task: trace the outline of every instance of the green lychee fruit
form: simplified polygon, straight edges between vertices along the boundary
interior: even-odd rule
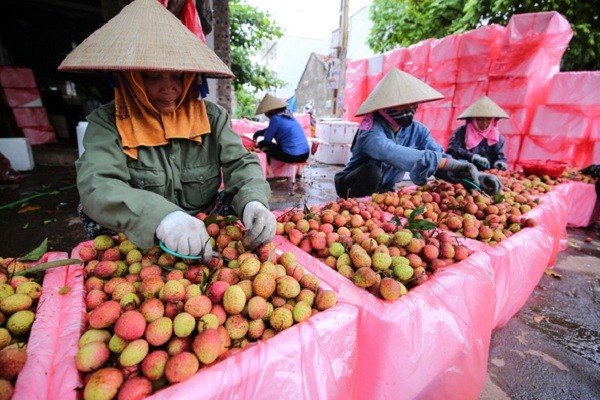
[[[99,251],[103,251],[108,249],[114,246],[114,241],[112,237],[107,235],[100,235],[93,239],[93,246],[95,250]]]
[[[395,244],[402,247],[406,246],[410,242],[413,237],[413,235],[411,231],[407,229],[403,229],[394,233],[393,240],[394,244]]]
[[[407,281],[412,278],[412,277],[414,273],[414,269],[407,264],[399,264],[392,268],[394,269],[393,270],[394,276],[396,276],[399,280],[403,281]]]
[[[6,323],[6,327],[10,332],[14,336],[24,336],[28,334],[34,321],[35,317],[35,313],[29,310],[20,310],[11,315],[8,319]]]
[[[137,364],[141,362],[146,356],[148,354],[149,346],[147,341],[143,339],[138,339],[129,343],[121,353],[120,352],[119,362],[121,366],[126,367],[132,366]]]
[[[130,342],[120,337],[116,334],[115,334],[109,339],[108,343],[108,347],[111,352],[116,354],[120,354],[127,346]]]
[[[0,283],[0,302],[5,298],[15,293],[14,288],[10,285],[6,283]]]
[[[12,337],[10,333],[6,328],[0,327],[0,350],[4,348],[8,345],[9,345],[12,339]]]
[[[32,281],[28,281],[30,282],[25,282],[21,284],[17,287],[15,292],[19,294],[26,294],[34,300],[39,299],[42,293],[42,286],[36,282]]]
[[[220,324],[219,319],[216,314],[211,313],[209,313],[204,315],[198,320],[197,327],[198,332],[202,332],[203,330],[210,329],[216,329]]]
[[[300,284],[297,280],[290,276],[288,275],[277,278],[276,283],[277,284],[276,289],[277,295],[278,295],[286,299],[290,299],[295,298],[299,294],[301,289]]]
[[[226,311],[230,314],[237,314],[241,313],[244,308],[246,304],[246,295],[243,289],[237,284],[235,285],[230,285],[226,290],[223,296],[222,303]]]
[[[108,360],[110,356],[110,351],[106,343],[99,341],[95,341],[86,344],[78,350],[75,356],[75,364],[78,371],[83,372],[88,372],[96,370],[103,366]]]
[[[344,246],[341,243],[337,242],[333,242],[329,247],[329,253],[333,256],[337,258],[338,258],[343,254],[345,254],[345,250]]]
[[[0,312],[7,314],[12,314],[18,311],[22,310],[26,310],[31,306],[33,302],[32,298],[25,294],[19,294],[15,293],[5,298],[0,301]]]
[[[196,329],[196,321],[194,317],[190,314],[186,312],[182,312],[177,314],[173,320],[173,331],[176,336],[182,338],[190,336],[192,332]]]
[[[293,310],[292,311],[293,317],[295,322],[301,322],[309,318],[312,314],[312,310],[311,306],[303,301],[298,301],[294,306]]]
[[[283,307],[279,307],[274,309],[269,319],[271,327],[277,331],[280,331],[288,328],[292,326],[294,321],[292,311]]]
[[[124,380],[122,372],[118,369],[113,367],[106,367],[108,368],[103,368],[92,373],[83,390],[83,400],[109,400],[115,398]]]
[[[372,268],[378,271],[384,271],[388,269],[391,265],[392,261],[392,259],[390,255],[385,253],[376,253],[371,256],[372,264]]]

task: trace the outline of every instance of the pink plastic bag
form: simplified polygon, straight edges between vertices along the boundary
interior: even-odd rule
[[[338,292],[338,297],[359,307],[358,349],[353,393],[345,398],[365,399],[370,398],[410,399],[415,398],[476,399],[483,387],[493,320],[495,299],[492,269],[489,256],[481,252],[472,254],[469,258],[449,267],[438,270],[432,279],[416,288],[395,302],[388,302],[379,300],[315,258],[297,248],[284,238],[277,236],[276,243],[281,250],[295,252],[297,260]]]
[[[65,400],[78,398],[79,393],[77,389],[80,385],[78,373],[74,369],[74,357],[78,349],[78,342],[82,326],[82,319],[85,311],[82,266],[77,264],[49,269],[45,272],[42,294],[39,300],[35,319],[27,346],[28,359],[16,382],[13,399],[58,399]],[[47,262],[67,259],[67,253],[56,253],[46,253],[41,262]],[[67,287],[71,290],[63,294],[58,291]]]

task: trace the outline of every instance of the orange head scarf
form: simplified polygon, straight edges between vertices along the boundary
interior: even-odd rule
[[[202,135],[210,133],[210,126],[204,101],[198,98],[198,89],[196,83],[197,73],[184,73],[182,96],[174,112],[167,114],[162,114],[149,102],[142,76],[140,71],[123,71],[117,73],[118,84],[115,89],[116,124],[121,138],[124,153],[133,159],[137,159],[139,146],[158,146],[166,144],[172,138],[189,139],[201,143]]]

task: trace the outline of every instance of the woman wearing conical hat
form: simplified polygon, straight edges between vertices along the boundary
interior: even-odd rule
[[[409,173],[410,179],[416,184],[423,186],[432,175],[454,182],[466,180],[479,185],[486,193],[498,193],[503,186],[495,175],[478,173],[477,168],[470,162],[453,160],[432,137],[428,128],[412,119],[420,103],[441,99],[443,96],[424,82],[403,71],[393,68],[383,78],[359,108],[356,115],[364,117],[354,138],[351,157],[345,168],[335,175],[336,193],[341,197],[362,197],[378,192],[394,191],[396,183],[402,180],[405,172]]]
[[[509,118],[506,112],[488,97],[483,96],[465,110],[457,119],[464,119],[466,123],[454,131],[448,145],[447,153],[451,155],[456,159],[461,159],[469,161],[476,165],[479,170],[486,170],[493,167],[499,170],[507,170],[507,164],[504,152],[505,141],[497,126],[498,119]]]
[[[266,153],[269,163],[271,158],[282,162],[291,163],[300,163],[308,160],[310,148],[303,129],[294,117],[292,112],[288,110],[286,102],[270,94],[266,94],[258,106],[255,115],[265,114],[269,119],[269,124],[267,128],[254,133],[253,138],[256,142],[260,136],[265,138],[257,142],[257,147]]]
[[[240,216],[246,227],[245,244],[248,249],[272,241],[275,230],[275,218],[267,208],[271,189],[263,176],[258,157],[244,148],[240,138],[231,128],[229,117],[224,108],[203,99],[206,94],[205,78],[232,78],[232,74],[225,64],[172,14],[156,0],[134,0],[116,16],[86,39],[68,55],[58,69],[64,71],[109,71],[115,79],[114,101],[99,108],[89,115],[83,143],[85,151],[77,162],[77,183],[82,205],[81,215],[90,236],[98,235],[101,227],[125,233],[132,242],[142,248],[149,248],[161,241],[172,250],[184,255],[199,255],[207,262],[214,253],[204,223],[194,215],[228,204],[220,210],[221,214],[235,213]],[[223,178],[225,191],[218,192]]]

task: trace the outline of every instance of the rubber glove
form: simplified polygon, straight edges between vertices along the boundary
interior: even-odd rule
[[[487,158],[477,154],[474,154],[471,160],[472,162],[483,169],[489,169],[490,167],[490,163],[488,159]]]
[[[183,255],[193,255],[191,256],[201,255],[204,262],[208,262],[213,256],[213,251],[211,245],[210,238],[203,222],[197,218],[193,217],[182,211],[176,211],[169,214],[162,219],[156,230],[156,237],[160,240],[170,249]]]
[[[494,195],[498,193],[502,190],[503,186],[499,178],[493,174],[481,173],[478,175],[478,179],[479,185],[482,190],[489,195]]]
[[[243,222],[246,228],[246,232],[243,239],[243,244],[247,249],[251,250],[260,245],[271,242],[274,239],[276,226],[276,218],[263,204],[257,201],[251,201],[245,205],[243,213]]]
[[[476,184],[478,173],[477,168],[472,164],[466,161],[459,161],[449,158],[448,158],[444,168],[443,169],[451,173],[455,179],[466,179]]]
[[[505,162],[501,161],[496,161],[494,164],[494,168],[498,169],[499,170],[503,171],[507,170],[507,164]]]

